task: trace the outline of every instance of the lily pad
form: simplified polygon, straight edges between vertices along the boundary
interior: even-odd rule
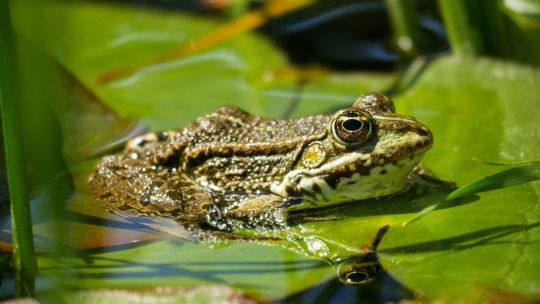
[[[458,201],[447,208],[435,210],[422,219],[402,228],[397,220],[387,234],[379,249],[383,266],[401,282],[418,293],[431,299],[478,301],[521,299],[529,301],[540,298],[540,274],[533,269],[540,269],[540,233],[539,182],[481,193],[467,201]],[[406,110],[433,129],[436,139],[435,147],[426,155],[425,164],[443,176],[463,185],[502,170],[501,166],[492,166],[476,162],[472,158],[501,162],[516,162],[538,159],[540,155],[539,106],[540,71],[525,66],[486,59],[448,57],[434,62],[411,89],[397,99],[406,106]]]

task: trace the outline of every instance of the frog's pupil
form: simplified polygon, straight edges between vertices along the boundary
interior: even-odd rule
[[[357,131],[363,127],[363,122],[360,121],[356,119],[346,119],[342,124],[343,128],[347,131],[352,132]]]

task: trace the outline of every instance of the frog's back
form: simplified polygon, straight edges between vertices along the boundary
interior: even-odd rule
[[[191,176],[201,184],[211,188],[233,191],[239,189],[251,191],[268,191],[271,183],[280,180],[294,165],[300,152],[307,143],[325,136],[325,131],[329,118],[324,115],[311,116],[296,120],[288,119],[267,119],[252,115],[237,108],[229,107],[223,107],[218,109],[213,113],[198,119],[182,130],[182,136],[188,144],[182,154],[182,170]]]
[[[214,112],[198,119],[183,129],[183,134],[186,139],[189,139],[189,145],[188,150],[197,148],[202,145],[209,145],[236,144],[248,146],[249,145],[280,145],[284,146],[291,143],[305,142],[314,138],[320,138],[325,132],[329,117],[325,115],[318,115],[310,116],[299,119],[270,119],[264,118],[250,114],[236,107],[221,107]]]

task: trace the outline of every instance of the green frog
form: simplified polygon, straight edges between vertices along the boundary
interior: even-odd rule
[[[105,157],[99,162],[89,181],[94,196],[108,209],[135,215],[169,217],[185,225],[208,225],[218,230],[228,226],[222,224],[230,220],[248,220],[270,214],[286,215],[289,211],[322,207],[353,201],[386,196],[401,192],[413,183],[411,176],[424,154],[432,145],[433,139],[430,130],[410,116],[397,115],[392,101],[382,94],[370,93],[361,96],[352,106],[328,115],[316,115],[295,119],[270,119],[252,115],[236,107],[223,107],[196,120],[183,129],[144,134],[128,141],[123,152]]]

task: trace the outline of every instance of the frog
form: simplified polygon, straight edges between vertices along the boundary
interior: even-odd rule
[[[266,118],[251,114],[237,107],[225,106],[197,119],[181,129],[146,133],[129,140],[122,152],[102,157],[89,178],[90,189],[94,196],[106,209],[136,216],[147,216],[171,218],[182,225],[220,230],[230,229],[229,221],[247,222],[256,218],[274,218],[264,216],[273,213],[285,218],[289,212],[337,205],[349,202],[391,196],[405,191],[415,184],[413,176],[418,171],[420,161],[433,144],[432,132],[413,117],[397,114],[392,100],[383,94],[367,93],[362,95],[350,106],[329,114],[319,114],[296,118]]]

